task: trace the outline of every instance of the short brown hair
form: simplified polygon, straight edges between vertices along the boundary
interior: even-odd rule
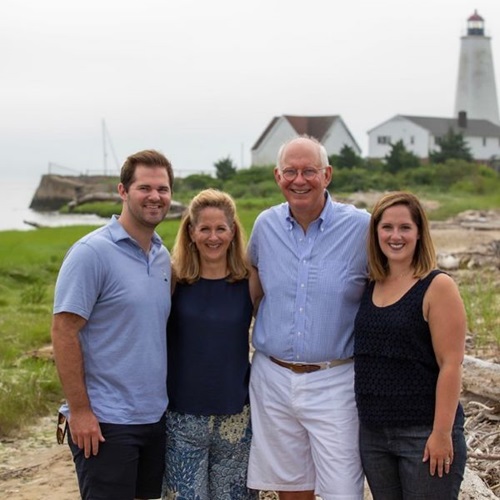
[[[229,194],[215,189],[205,189],[198,193],[191,201],[186,212],[181,221],[172,250],[172,265],[175,279],[182,282],[192,283],[198,280],[201,276],[200,262],[199,255],[190,237],[189,228],[196,225],[201,211],[206,208],[216,208],[223,211],[234,233],[234,237],[229,247],[227,255],[227,265],[229,272],[228,281],[233,282],[248,278],[250,269],[245,254],[245,235],[237,214],[235,202]]]
[[[161,153],[155,150],[143,150],[129,156],[124,163],[121,169],[120,178],[121,183],[127,192],[132,183],[134,182],[135,172],[137,165],[143,165],[147,167],[163,167],[166,169],[169,179],[171,191],[173,189],[174,177],[172,166],[169,160]]]
[[[410,193],[402,191],[398,191],[383,195],[377,202],[372,211],[369,229],[368,244],[368,253],[370,277],[375,280],[382,280],[386,278],[388,274],[387,258],[383,253],[378,242],[377,228],[385,210],[396,205],[403,205],[408,207],[413,222],[417,225],[419,236],[412,261],[412,265],[415,277],[419,278],[423,277],[436,267],[436,257],[435,250],[430,233],[429,225],[427,217],[422,205],[416,196]]]

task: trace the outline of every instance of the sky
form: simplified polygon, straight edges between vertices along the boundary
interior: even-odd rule
[[[485,0],[225,0],[2,0],[0,8],[0,170],[3,179],[34,178],[46,173],[117,173],[126,156],[147,147],[160,150],[171,160],[177,176],[200,172],[211,173],[214,162],[229,156],[238,168],[250,167],[250,150],[274,115],[340,115],[366,155],[368,130],[397,114],[452,117],[461,37],[465,34],[466,20],[476,10],[485,20],[486,34],[491,36],[497,86],[500,81],[500,0]]]

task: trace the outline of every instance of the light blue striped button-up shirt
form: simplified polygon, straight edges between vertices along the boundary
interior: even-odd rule
[[[288,361],[308,363],[346,358],[353,355],[353,333],[354,321],[367,278],[366,243],[370,214],[353,206],[332,201],[326,193],[326,204],[318,219],[309,225],[306,234],[291,215],[288,203],[275,206],[261,213],[256,220],[249,243],[249,252],[252,263],[258,270],[264,292],[253,330],[253,342],[255,349],[267,355]]]

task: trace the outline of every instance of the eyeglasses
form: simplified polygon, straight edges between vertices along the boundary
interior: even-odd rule
[[[285,180],[290,181],[294,181],[300,172],[302,176],[305,180],[313,180],[319,175],[320,171],[324,170],[328,167],[323,167],[318,169],[316,168],[306,168],[302,170],[292,169],[294,168],[288,168],[281,171],[281,174]]]
[[[68,425],[66,417],[63,414],[59,412],[58,415],[57,427],[56,434],[57,443],[59,444],[63,444],[66,434]]]

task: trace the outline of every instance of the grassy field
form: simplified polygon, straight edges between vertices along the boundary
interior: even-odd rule
[[[62,396],[54,365],[51,359],[43,354],[43,348],[50,344],[50,326],[54,285],[63,256],[72,243],[94,228],[87,226],[39,229],[32,231],[0,231],[0,437],[11,434],[37,417],[51,413],[55,415]],[[498,295],[487,282],[473,283],[462,291],[471,318],[485,330],[498,329]],[[499,196],[485,197],[473,196],[459,199],[445,194],[431,195],[441,202],[438,212],[431,214],[433,218],[443,219],[463,210],[474,208],[483,209],[500,208]],[[277,197],[272,199],[252,199],[238,201],[239,216],[248,236],[251,231],[256,216],[263,209],[282,200]],[[172,246],[179,223],[176,219],[163,222],[157,229],[168,248]]]
[[[55,411],[62,396],[53,363],[36,354],[36,350],[50,343],[50,329],[53,288],[61,260],[71,242],[88,232],[90,227],[67,227],[59,229],[44,229],[33,231],[10,231],[0,232],[0,410],[0,436],[8,434],[26,423],[31,423],[34,417]]]

